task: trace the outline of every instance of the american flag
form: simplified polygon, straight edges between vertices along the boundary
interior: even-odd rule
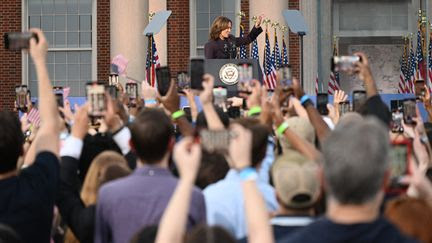
[[[428,76],[429,78],[427,83],[428,83],[429,92],[430,91],[432,91],[432,34],[431,32],[428,50],[429,55],[428,60]]]
[[[273,58],[272,59],[270,44],[268,32],[266,29],[265,40],[264,59],[263,63],[264,71],[264,81],[268,89],[275,89],[276,85],[276,71]]]
[[[407,93],[414,93],[415,90],[414,85],[415,80],[417,63],[416,60],[417,60],[414,54],[412,42],[411,40],[410,50],[409,65],[409,76]]]
[[[283,51],[282,60],[284,65],[287,64],[288,64],[288,54],[286,45],[284,35],[283,38],[282,42],[283,46]]]
[[[259,63],[259,59],[258,46],[257,40],[255,39],[252,46],[251,53],[251,58],[254,59],[258,60],[258,64]]]
[[[401,64],[400,73],[400,80],[398,86],[398,93],[406,93],[406,82],[408,78],[407,69],[407,54],[408,44],[406,41],[403,48],[403,54],[400,60],[400,66]]]
[[[27,116],[27,120],[33,124],[37,126],[41,125],[40,124],[40,114],[37,108],[33,107],[30,111]]]
[[[239,49],[239,59],[247,59],[248,57],[247,52],[246,48],[247,49],[246,45],[241,45]],[[239,36],[242,37],[244,36],[244,28],[242,24],[240,24],[240,32]]]
[[[273,57],[274,64],[276,69],[280,68],[282,65],[282,61],[280,51],[278,46],[278,42],[276,29],[275,28],[274,35],[274,42]]]
[[[339,73],[335,71],[332,70],[330,74],[330,78],[328,84],[328,94],[333,95],[336,90],[340,90],[340,84]],[[333,56],[338,56],[338,52],[337,48],[336,39],[335,42],[333,46]]]
[[[401,93],[399,94],[405,93],[406,89],[405,85],[405,81],[406,67],[405,58],[406,54],[405,52],[400,60],[401,69],[400,70],[400,80],[398,86],[398,93]],[[406,52],[406,48],[405,51]]]
[[[425,77],[424,63],[423,52],[423,43],[421,30],[421,26],[419,23],[419,26],[417,34],[417,48],[416,52],[417,64],[417,68],[416,79],[423,79],[423,77]]]
[[[158,55],[155,42],[153,37],[150,38],[152,49],[152,51],[148,50],[146,65],[146,74],[147,82],[153,87],[155,87],[156,83],[156,76],[155,69],[161,66],[160,65],[160,64]]]
[[[119,75],[125,75],[126,73],[126,69],[129,61],[123,55],[119,54],[113,58],[111,63],[112,65],[116,65],[117,71]]]

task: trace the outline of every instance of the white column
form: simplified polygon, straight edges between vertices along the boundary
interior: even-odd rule
[[[159,33],[155,35],[155,41],[159,58],[160,62],[162,66],[166,66],[167,64],[167,26],[166,23]],[[156,12],[164,10],[167,10],[167,1],[165,0],[149,0],[149,12]]]
[[[317,10],[320,11],[320,17],[317,21],[320,26],[319,31],[317,31],[318,45],[318,66],[320,81],[324,82],[323,83],[325,93],[328,89],[328,83],[330,75],[330,60],[333,54],[333,47],[332,42],[333,38],[332,17],[332,1],[331,0],[327,1],[320,1],[320,8]]]
[[[281,24],[286,25],[285,21],[282,15],[282,10],[288,9],[288,0],[265,0],[267,1],[259,0],[249,0],[249,13],[250,19],[254,16],[258,16],[262,14],[267,18],[271,19],[270,20],[279,22]],[[261,64],[262,64],[264,52],[265,40],[265,26],[263,25],[264,32],[257,38],[258,42],[259,51]],[[269,35],[271,47],[273,48],[274,42],[274,30],[269,24]],[[277,32],[279,45],[279,49],[282,50],[282,32],[278,30]],[[285,33],[285,42],[288,47],[288,33]],[[251,19],[249,28],[252,28],[254,24]]]
[[[145,76],[146,55],[147,49],[147,42],[146,37],[142,34],[148,23],[148,15],[149,5],[148,0],[110,0],[110,36],[111,40],[110,51],[111,58],[119,54],[121,54],[129,60],[127,71],[128,76],[137,80],[144,80]]]
[[[318,70],[317,30],[317,0],[310,0],[308,1],[300,1],[300,9],[307,25],[308,29],[307,35],[304,37],[303,48],[303,62],[304,88],[305,92],[311,94],[315,94],[315,82]]]

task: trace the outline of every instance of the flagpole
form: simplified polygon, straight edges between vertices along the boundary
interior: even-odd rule
[[[149,33],[147,34],[148,40],[148,56],[150,59],[149,67],[147,70],[147,74],[146,76],[148,77],[147,81],[150,86],[152,86],[151,81],[153,79],[152,77],[152,73],[151,68],[153,61],[153,50],[152,46],[153,38],[153,33]],[[149,13],[149,22],[150,22],[155,14],[156,13]]]

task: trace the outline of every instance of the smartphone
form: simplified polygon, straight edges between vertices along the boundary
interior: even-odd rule
[[[252,88],[251,82],[253,78],[253,67],[251,63],[240,63],[237,65],[238,73],[238,77],[237,90],[239,93],[246,94],[250,94],[251,92],[251,86]]]
[[[403,191],[408,187],[399,183],[401,178],[407,175],[411,174],[409,165],[411,156],[412,145],[409,140],[404,140],[400,141],[393,141],[389,152],[390,158],[390,191]]]
[[[214,99],[213,103],[217,106],[220,107],[226,111],[227,103],[227,89],[223,87],[215,87],[217,88],[213,88],[213,95]]]
[[[19,111],[26,112],[27,110],[27,105],[28,107],[27,100],[27,95],[29,92],[27,85],[18,85],[15,87],[16,99],[17,108]]]
[[[60,107],[64,107],[63,91],[63,87],[59,86],[54,86],[53,89],[54,94],[55,94],[57,105]]]
[[[402,124],[403,117],[403,113],[402,112],[398,110],[393,110],[395,111],[392,111],[391,131],[395,133],[402,133],[404,130]]]
[[[241,115],[240,107],[236,107],[230,106],[232,107],[228,107],[227,112],[229,118],[234,119],[239,118]]]
[[[189,72],[191,89],[199,90],[203,90],[202,81],[203,83],[204,67],[204,59],[196,58],[190,60],[190,70]]]
[[[405,123],[408,124],[415,124],[415,121],[412,119],[417,116],[416,111],[416,103],[415,99],[406,99],[404,100],[403,101],[403,118]]]
[[[423,80],[416,80],[415,83],[415,93],[416,99],[421,99],[421,97],[424,97],[426,93],[425,87],[424,87],[425,85],[425,81]]]
[[[353,111],[358,112],[359,112],[361,108],[365,103],[367,99],[366,92],[367,91],[361,90],[355,90],[352,95],[353,105]]]
[[[190,89],[190,79],[186,71],[180,71],[182,72],[178,72],[177,77],[177,82],[178,92],[180,93],[184,93],[183,90],[188,89]]]
[[[350,103],[347,99],[347,101],[341,102],[339,104],[339,116],[341,117],[345,114],[349,112],[350,112]]]
[[[87,100],[89,104],[89,116],[95,118],[97,118],[102,117],[107,108],[105,93],[105,87],[103,84],[95,83],[87,83],[86,87],[87,99]]]
[[[185,115],[189,122],[193,122],[191,111],[191,110],[190,106],[185,106],[181,109],[185,112]]]
[[[333,56],[331,59],[331,69],[333,72],[337,72],[341,71],[346,72],[350,72],[354,71],[355,65],[357,62],[361,62],[361,58],[359,56],[353,55],[351,56]]]
[[[286,65],[282,65],[278,70],[278,77],[280,81],[280,84],[283,90],[287,90],[292,87],[292,75],[291,66],[288,64],[284,64]]]
[[[328,115],[329,112],[327,108],[328,100],[328,94],[326,93],[318,93],[317,96],[317,109],[320,114],[326,116],[324,115]]]
[[[9,50],[14,51],[18,51],[24,49],[29,49],[30,45],[30,40],[31,38],[35,38],[37,43],[38,42],[38,38],[36,34],[31,32],[9,32],[4,34],[4,44],[6,49]]]
[[[229,145],[230,141],[230,134],[229,130],[214,130],[202,129],[200,132],[200,139],[203,149],[209,152],[219,152],[224,153],[228,152]]]
[[[156,72],[157,86],[158,91],[161,96],[165,96],[169,90],[171,78],[170,74],[170,70],[168,66],[163,66],[156,68]]]

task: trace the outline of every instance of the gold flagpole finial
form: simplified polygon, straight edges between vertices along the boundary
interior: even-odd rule
[[[238,16],[241,21],[242,19],[242,18],[246,16],[244,12],[243,11],[239,11],[237,14],[237,16]]]
[[[150,12],[149,15],[149,21],[151,21],[155,15],[155,12]]]
[[[267,18],[262,21],[263,23],[264,25],[265,23],[266,28],[268,28],[268,24],[271,23],[271,20]]]
[[[257,22],[255,21],[259,18],[256,16],[254,16],[251,18],[253,22]]]

